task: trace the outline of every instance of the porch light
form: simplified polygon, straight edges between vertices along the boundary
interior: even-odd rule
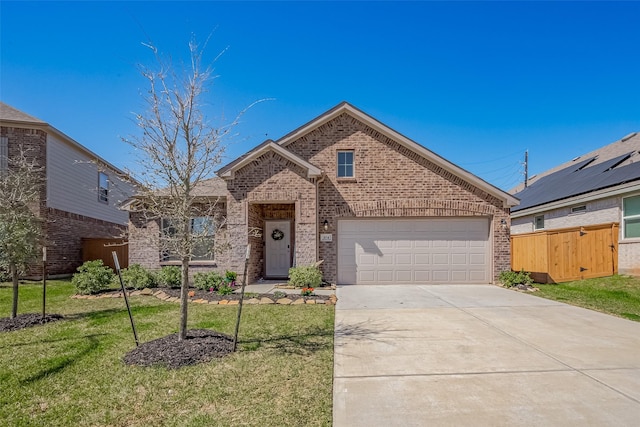
[[[323,223],[323,227],[325,231],[327,231],[329,227],[329,224],[327,219],[325,219]]]

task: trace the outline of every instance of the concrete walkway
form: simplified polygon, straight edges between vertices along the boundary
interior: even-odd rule
[[[640,323],[634,322],[489,285],[447,285],[425,286],[394,285],[390,286],[346,286],[337,288],[334,377],[334,427],[378,426],[640,426]]]

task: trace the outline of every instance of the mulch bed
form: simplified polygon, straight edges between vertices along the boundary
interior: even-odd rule
[[[190,289],[188,290],[195,293],[189,298],[193,300],[202,299],[209,301],[234,300],[241,300],[241,293],[235,293],[227,295],[220,295],[215,292],[210,292],[202,290]],[[294,294],[288,294],[284,297],[294,301],[300,299],[328,300],[329,296],[320,295],[308,296],[303,296],[298,293]],[[180,289],[174,288],[156,288],[152,290],[161,290],[171,297],[180,297]],[[275,299],[274,294],[264,293],[266,294],[248,295],[245,292],[245,301],[249,296],[254,297],[259,299],[265,297]]]
[[[129,365],[148,366],[162,365],[174,369],[212,360],[214,358],[223,357],[233,352],[233,337],[210,330],[201,329],[187,330],[187,339],[178,342],[178,334],[174,334],[142,344],[125,355],[123,359],[124,363]]]
[[[63,319],[63,316],[58,314],[46,314],[43,320],[42,314],[31,313],[29,314],[21,314],[12,319],[13,318],[0,318],[0,332],[6,332],[18,330],[43,324]]]

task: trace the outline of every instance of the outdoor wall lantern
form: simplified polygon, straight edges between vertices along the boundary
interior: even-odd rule
[[[501,227],[504,231],[505,230],[507,229],[507,223],[505,219],[504,218],[500,220]]]
[[[327,231],[329,227],[329,223],[327,219],[325,219],[323,223],[323,227],[325,231]]]

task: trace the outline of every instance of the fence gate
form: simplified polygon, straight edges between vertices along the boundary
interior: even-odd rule
[[[100,259],[103,260],[103,263],[115,270],[114,260],[113,262],[112,252],[116,250],[121,268],[128,268],[128,247],[126,239],[112,239],[90,238],[82,238],[82,252],[83,262]]]
[[[617,223],[596,225],[538,232],[511,236],[512,262],[512,269],[518,271],[522,269],[532,272],[533,279],[538,282],[545,283],[562,282],[589,278],[609,276],[617,273],[618,227]]]

